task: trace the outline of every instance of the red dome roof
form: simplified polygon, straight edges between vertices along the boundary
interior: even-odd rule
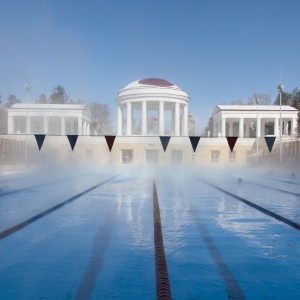
[[[157,78],[146,78],[148,79],[143,79],[138,81],[139,84],[150,85],[165,87],[173,86],[173,84],[166,80]]]

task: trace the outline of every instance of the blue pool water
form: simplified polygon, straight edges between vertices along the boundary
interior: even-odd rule
[[[98,170],[85,170],[50,172],[43,174],[38,172],[7,174],[0,174],[0,233],[116,175],[121,174],[78,198],[0,240],[0,299],[156,299],[153,224],[153,202],[152,180],[155,179],[159,203],[164,246],[172,295],[172,299],[225,299],[229,298],[266,299],[298,299],[300,292],[300,231],[238,200],[206,183],[211,183],[296,223],[300,223],[300,179],[283,173],[271,174],[267,172],[233,170],[169,169],[154,170],[128,167],[122,169]]]

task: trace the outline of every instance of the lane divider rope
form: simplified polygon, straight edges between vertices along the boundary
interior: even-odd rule
[[[206,181],[196,177],[197,179],[210,186],[244,203],[251,207],[256,209],[261,212],[273,218],[290,226],[298,230],[300,230],[300,224],[299,224],[280,215],[273,212],[254,203],[248,200],[230,192],[224,189]]]
[[[165,300],[172,299],[170,286],[167,266],[164,249],[163,239],[162,232],[161,224],[160,211],[158,201],[157,191],[155,181],[153,178],[153,208],[154,230],[154,235],[155,257],[156,279],[156,299],[160,300],[164,299]]]
[[[74,176],[66,178],[62,178],[54,181],[48,182],[33,186],[22,188],[14,190],[10,190],[6,192],[1,193],[0,196],[5,196],[7,195],[19,193],[33,189],[43,187],[48,185],[52,185],[53,184],[58,183],[72,179],[83,176],[85,175],[77,175],[75,176]]]

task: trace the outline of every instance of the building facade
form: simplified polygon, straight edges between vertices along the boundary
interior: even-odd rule
[[[148,78],[131,83],[117,93],[116,99],[118,114],[118,121],[117,134],[111,152],[109,150],[104,136],[91,135],[90,128],[90,115],[85,105],[33,104],[15,104],[8,111],[8,136],[0,138],[0,153],[4,161],[9,155],[12,162],[16,156],[20,159],[25,148],[29,147],[28,159],[36,161],[38,157],[48,157],[40,160],[53,160],[58,162],[71,160],[85,163],[90,162],[124,164],[194,164],[199,166],[244,165],[251,161],[257,161],[257,156],[264,157],[279,155],[279,138],[275,141],[272,153],[270,154],[264,137],[268,135],[278,137],[282,128],[283,156],[300,157],[300,142],[297,130],[297,110],[288,106],[256,106],[217,105],[213,113],[213,133],[200,139],[197,149],[193,151],[189,136],[194,134],[195,123],[187,108],[190,102],[189,95],[177,86],[166,80],[154,78]],[[46,141],[39,152],[33,134],[47,134]],[[66,135],[79,135],[75,148],[72,150]],[[228,147],[227,136],[239,137],[232,152]],[[171,136],[168,146],[164,151],[160,140],[161,136]],[[280,127],[280,120],[284,121]]]

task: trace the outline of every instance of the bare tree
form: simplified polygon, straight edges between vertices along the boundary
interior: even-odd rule
[[[245,103],[242,99],[238,99],[238,100],[231,101],[230,104],[231,105],[245,105],[248,103]]]
[[[261,105],[270,105],[271,101],[271,96],[268,94],[258,93],[254,93],[248,100],[248,105],[256,105],[257,103],[257,99],[259,100],[258,104]]]
[[[114,128],[112,123],[110,114],[110,110],[107,104],[102,104],[95,102],[89,104],[89,108],[91,115],[92,122],[91,123],[91,134],[100,135],[114,134]]]

